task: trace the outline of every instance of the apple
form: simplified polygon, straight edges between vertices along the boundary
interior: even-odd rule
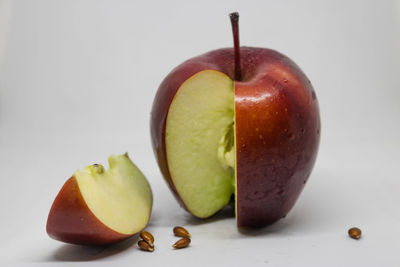
[[[225,48],[212,51],[186,61],[170,72],[160,85],[153,103],[151,115],[151,140],[158,164],[163,175],[174,195],[187,211],[199,218],[208,218],[228,204],[233,194],[235,201],[235,210],[238,227],[261,227],[272,223],[285,216],[294,205],[310,174],[316,159],[320,136],[320,120],[318,104],[315,92],[308,78],[294,62],[284,55],[271,49],[239,46],[238,13],[231,13],[231,20],[234,39],[234,48]]]
[[[127,155],[111,155],[108,159],[110,170],[106,171],[102,165],[96,164],[88,166],[81,170],[76,171],[73,175],[64,185],[58,194],[51,208],[47,222],[47,232],[50,237],[67,243],[87,245],[107,245],[125,239],[144,229],[150,218],[152,207],[152,193],[149,183],[139,169],[133,163]]]

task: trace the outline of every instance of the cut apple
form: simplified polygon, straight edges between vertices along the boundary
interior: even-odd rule
[[[238,13],[232,13],[231,17],[234,40],[234,48],[225,48],[214,50],[186,61],[171,71],[161,84],[154,99],[151,116],[151,134],[153,147],[160,169],[172,192],[185,209],[197,217],[206,218],[216,213],[230,201],[234,194],[237,225],[241,227],[258,227],[270,224],[286,216],[297,200],[313,168],[317,154],[320,136],[320,121],[318,103],[315,92],[308,78],[294,62],[284,55],[271,49],[251,47],[240,47],[238,31]]]
[[[228,203],[234,191],[234,159],[233,138],[234,102],[233,81],[226,75],[217,71],[207,70],[198,73],[183,83],[172,102],[169,111],[166,124],[166,146],[169,168],[173,182],[184,203],[191,213],[198,217],[203,218],[209,217]]]
[[[129,237],[143,229],[149,221],[152,207],[152,194],[150,186],[144,176],[125,153],[119,156],[111,155],[109,159],[109,171],[105,170],[103,166],[98,164],[87,166],[83,170],[75,172],[62,188],[55,200],[50,211],[47,223],[47,232],[52,238],[69,243],[93,245],[100,245],[112,243]]]

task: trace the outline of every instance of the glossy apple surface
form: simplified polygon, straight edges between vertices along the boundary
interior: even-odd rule
[[[117,156],[109,156],[109,170],[107,171],[99,164],[88,166],[81,171],[77,171],[63,186],[52,205],[47,222],[47,233],[54,239],[68,243],[87,245],[102,245],[114,243],[125,239],[142,230],[149,222],[152,206],[152,194],[151,189],[146,179],[126,154]]]
[[[212,51],[184,62],[170,73],[161,84],[155,97],[151,115],[151,134],[153,146],[161,172],[175,196],[184,207],[195,215],[189,204],[182,201],[181,192],[178,192],[171,174],[166,146],[166,123],[170,107],[178,91],[185,82],[198,73],[207,70],[214,70],[228,76],[233,82],[235,115],[234,119],[236,150],[235,156],[236,188],[236,213],[238,226],[261,226],[269,224],[286,215],[293,206],[310,174],[316,158],[319,143],[320,123],[318,104],[314,90],[308,79],[296,64],[287,57],[273,50],[263,48],[241,47],[242,80],[234,82],[234,50],[229,48]]]
[[[239,226],[262,226],[273,222],[286,215],[293,206],[310,174],[316,158],[319,143],[320,121],[316,95],[310,82],[301,70],[288,58],[273,51],[264,49],[251,49],[243,54],[243,65],[244,81],[235,82],[235,106],[237,182],[237,221]]]

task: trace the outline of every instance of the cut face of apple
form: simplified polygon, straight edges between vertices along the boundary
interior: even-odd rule
[[[212,70],[205,70],[194,75],[183,83],[171,104],[166,124],[165,136],[166,144],[166,151],[168,158],[168,164],[173,184],[189,211],[196,216],[202,218],[209,217],[226,205],[234,191],[234,169],[233,140],[234,100],[233,81],[226,75],[220,72]]]
[[[125,239],[142,230],[149,222],[152,206],[152,194],[151,189],[145,177],[129,158],[127,154],[109,157],[109,170],[105,170],[102,165],[96,164],[88,166],[80,171],[76,171],[70,179],[66,182],[56,198],[50,211],[47,223],[47,232],[53,238],[68,243],[92,245],[100,245],[112,243]]]

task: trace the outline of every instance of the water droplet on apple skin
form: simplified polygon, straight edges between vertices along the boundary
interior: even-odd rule
[[[316,95],[315,91],[312,91],[312,98],[314,102],[316,99]]]

